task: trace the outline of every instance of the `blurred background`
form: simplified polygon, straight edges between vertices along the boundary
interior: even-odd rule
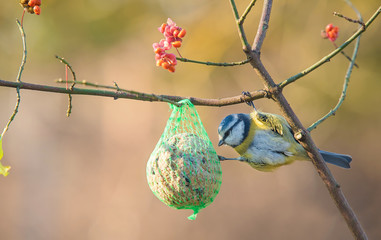
[[[170,113],[168,104],[85,96],[73,96],[72,117],[66,118],[67,95],[23,90],[19,113],[3,140],[4,156],[1,163],[13,167],[7,177],[0,177],[0,235],[2,240],[37,239],[264,239],[348,239],[352,237],[344,221],[311,163],[298,162],[269,173],[256,171],[246,164],[237,162],[222,162],[223,180],[220,192],[212,204],[200,212],[195,221],[188,221],[191,210],[174,210],[161,203],[150,190],[146,180],[146,163],[162,132]],[[64,66],[53,56],[58,55],[68,60],[76,72],[78,79],[110,85],[115,81],[122,88],[151,93],[212,98],[235,96],[242,92],[263,89],[263,84],[249,65],[226,68],[179,62],[175,75],[155,66],[152,44],[163,37],[156,29],[170,17],[180,26],[188,30],[180,52],[184,57],[204,61],[225,62],[245,60],[229,1],[121,0],[103,1],[99,0],[67,1],[42,1],[41,16],[26,14],[24,24],[27,36],[28,58],[22,81],[57,86],[56,79],[64,77]],[[336,115],[319,126],[312,134],[320,149],[353,155],[352,169],[346,170],[329,166],[365,229],[370,239],[381,239],[381,161],[380,156],[381,102],[380,98],[381,24],[379,17],[363,35],[357,62],[360,68],[353,71],[346,100]],[[286,1],[275,1],[266,40],[262,50],[262,60],[277,83],[308,67],[333,50],[332,43],[320,37],[320,32],[329,22],[340,27],[340,34],[337,43],[341,43],[354,33],[357,26],[331,14],[335,11],[356,19],[354,12],[342,1],[323,0],[319,1],[290,0]],[[349,61],[338,54],[333,60],[285,89],[284,93],[304,125],[308,126],[332,109],[340,96],[344,78]],[[15,20],[21,18],[22,10],[17,1],[2,1],[0,17],[0,80],[15,81],[22,54],[21,39]],[[238,156],[233,150],[227,147],[218,148],[217,126],[227,114],[252,111],[244,104],[220,108],[196,107],[218,154],[228,157]],[[1,129],[6,124],[16,101],[15,88],[0,88],[0,119]],[[259,1],[245,23],[246,32],[250,41],[254,38],[263,2]],[[354,3],[367,21],[379,6],[379,0],[355,1]],[[255,101],[256,106],[263,111],[279,113],[277,106],[270,99]],[[250,1],[237,1],[241,14]],[[345,50],[350,56],[354,44]]]

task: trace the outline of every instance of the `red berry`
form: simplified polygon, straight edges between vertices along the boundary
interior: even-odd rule
[[[28,3],[28,5],[32,7],[36,6],[37,0],[30,0]]]
[[[167,25],[166,23],[163,23],[160,28],[160,32],[163,33],[164,33],[165,29]]]
[[[179,31],[177,29],[173,31],[173,35],[176,39],[179,33]]]
[[[174,41],[176,42],[172,42],[172,46],[176,48],[182,47],[180,46],[182,45],[181,41]]]
[[[164,62],[164,60],[160,59],[158,60],[157,60],[156,64],[157,66],[161,66]]]
[[[328,24],[325,29],[326,32],[332,31],[330,30],[333,28],[333,24]]]
[[[186,30],[185,29],[181,29],[181,30],[178,35],[179,38],[183,38],[186,34]]]
[[[164,62],[160,65],[165,69],[169,69],[170,68],[170,64],[168,62]]]
[[[40,15],[41,11],[40,7],[36,5],[37,6],[34,6],[33,10],[35,14],[36,12],[36,15]]]

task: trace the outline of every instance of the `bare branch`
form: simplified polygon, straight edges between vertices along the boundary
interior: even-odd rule
[[[252,0],[251,2],[246,9],[238,21],[238,24],[241,25],[243,24],[247,16],[251,10],[254,5],[255,5],[256,1],[257,0]]]
[[[26,63],[27,55],[26,35],[22,24],[23,23],[18,20],[16,20],[17,25],[18,25],[22,40],[23,52],[21,63],[19,69],[19,71],[17,75],[16,80],[17,83],[21,83],[21,77]],[[0,140],[8,130],[10,125],[13,121],[16,116],[17,115],[21,100],[20,88],[18,87],[17,86],[16,91],[17,95],[16,102],[13,112],[8,121],[1,135],[0,136]]]
[[[111,91],[95,89],[74,88],[73,90],[68,89],[64,88],[45,85],[41,85],[23,82],[14,82],[10,81],[0,80],[0,86],[40,91],[55,93],[69,94],[76,95],[87,95],[96,96],[111,97],[115,99],[128,99],[144,101],[157,102],[164,102],[164,98],[176,102],[185,99],[190,99],[194,105],[220,107],[224,106],[237,104],[263,98],[269,96],[268,92],[264,90],[261,90],[250,92],[251,97],[239,95],[238,96],[216,99],[210,99],[191,97],[164,95],[150,94],[139,92],[133,91],[134,93],[122,91]]]
[[[261,19],[259,23],[259,24],[256,36],[253,43],[252,50],[258,53],[260,53],[261,48],[266,35],[267,29],[268,29],[271,12],[272,4],[272,0],[265,0],[264,2]]]
[[[176,59],[183,62],[186,62],[199,64],[211,66],[220,66],[225,67],[234,66],[243,65],[249,63],[250,59],[242,60],[244,61],[234,62],[230,62],[220,63],[212,62],[206,61],[208,62],[199,61],[185,58],[181,58],[177,57]]]
[[[365,24],[361,21],[363,20],[355,20],[345,16],[337,12],[334,12],[333,15],[338,17],[343,18],[348,21],[353,23],[357,23],[361,25],[365,28]]]
[[[243,26],[243,21],[241,20],[240,19],[238,11],[234,0],[230,0],[231,5],[234,15],[237,25],[238,29],[238,33],[240,37],[244,51],[251,51],[251,47],[249,43],[248,42]]]

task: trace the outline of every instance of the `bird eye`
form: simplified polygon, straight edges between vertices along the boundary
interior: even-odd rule
[[[231,129],[225,133],[225,138],[229,136],[232,132],[232,129]]]

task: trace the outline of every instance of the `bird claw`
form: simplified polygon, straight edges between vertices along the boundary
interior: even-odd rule
[[[246,91],[242,91],[242,95],[247,97],[251,98],[251,96],[250,92]],[[254,108],[255,109],[256,109],[254,104],[253,101],[245,101],[246,104]]]

